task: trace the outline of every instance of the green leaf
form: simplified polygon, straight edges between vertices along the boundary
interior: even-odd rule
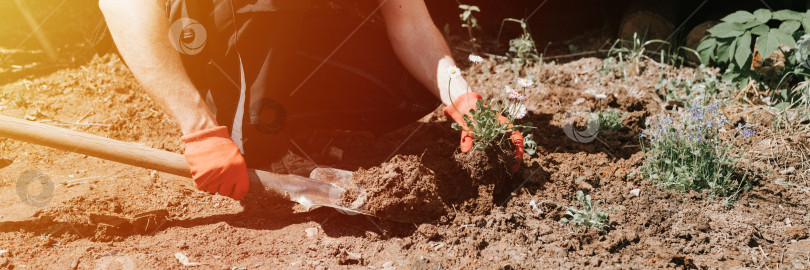
[[[722,19],[721,20],[725,22],[731,22],[742,23],[750,21],[756,19],[756,17],[751,13],[747,11],[737,11],[727,16]]]
[[[772,15],[771,11],[767,9],[758,9],[760,10],[756,10],[753,14],[756,18],[756,20],[762,23],[766,23],[771,19]]]
[[[744,89],[749,83],[749,81],[750,77],[745,77],[739,82],[738,86],[740,89]]]
[[[706,64],[710,60],[713,55],[714,57],[714,52],[717,45],[717,40],[714,38],[708,38],[706,39],[705,39],[698,45],[697,50],[699,54],[701,62],[701,63]]]
[[[791,35],[775,29],[771,29],[770,35],[775,36],[775,37],[780,45],[784,45],[793,48],[797,47],[796,41],[795,40]]]
[[[801,27],[801,23],[798,21],[792,20],[791,20],[783,22],[779,27],[779,30],[786,34],[791,35],[795,32]]]
[[[722,80],[726,83],[730,84],[736,80],[740,75],[739,72],[737,72],[733,71],[733,68],[731,68],[725,72],[722,77]]]
[[[804,14],[791,10],[780,10],[772,13],[772,19],[785,21],[783,20],[798,20],[802,19],[803,15]]]
[[[709,29],[708,31],[712,36],[720,38],[735,37],[741,35],[745,29],[742,26],[742,24],[734,22],[728,23],[730,22],[723,22],[725,23],[720,23]]]
[[[738,37],[738,39],[734,39],[734,41],[729,45],[727,53],[722,60],[721,58],[720,61],[725,62],[729,62],[733,61],[733,60],[739,39]]]
[[[752,33],[759,36],[764,35],[768,33],[770,29],[767,25],[760,25],[756,27],[755,27],[751,30],[751,34]]]
[[[751,47],[751,32],[746,32],[742,37],[738,39],[737,47],[735,51],[734,58],[739,66],[743,67],[747,61],[751,58],[752,54]]]
[[[461,4],[460,6],[459,4],[459,8],[464,10],[468,10],[480,12],[480,10],[478,6],[473,6]]]
[[[724,63],[728,61],[730,53],[730,49],[731,45],[730,43],[720,43],[718,47],[717,48],[717,52],[715,60],[719,63]]]
[[[772,33],[777,32],[776,29],[772,29],[768,33],[759,37],[756,42],[757,49],[763,59],[767,58],[778,48],[779,42],[774,34]]]
[[[741,25],[743,29],[750,29],[758,26],[763,25],[763,23],[756,20],[754,20],[744,23]]]
[[[698,51],[709,50],[714,49],[715,48],[717,44],[717,40],[714,38],[706,38],[699,44],[696,50]]]
[[[810,10],[808,10],[808,17],[806,17],[802,18],[801,22],[805,33],[810,33]]]

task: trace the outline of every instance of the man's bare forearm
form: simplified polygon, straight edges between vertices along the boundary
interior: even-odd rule
[[[447,69],[455,64],[448,46],[442,35],[433,23],[423,1],[419,0],[378,0],[384,5],[381,9],[386,22],[389,37],[395,52],[400,60],[414,77],[431,90],[433,94],[440,98],[445,105],[451,104],[453,100],[467,91],[467,82],[462,78],[450,80]]]
[[[99,5],[104,15],[113,38],[122,56],[136,78],[151,98],[157,102],[159,106],[177,122],[184,134],[188,134],[217,126],[212,114],[192,83],[182,64],[179,53],[172,46],[168,38],[169,24],[160,6],[157,1],[129,0],[100,0]]]

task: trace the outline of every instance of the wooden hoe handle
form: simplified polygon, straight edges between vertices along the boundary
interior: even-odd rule
[[[186,177],[191,177],[188,164],[184,156],[180,154],[152,148],[139,144],[120,141],[89,134],[35,122],[0,115],[0,136],[12,139],[87,155],[140,167],[151,169]]]

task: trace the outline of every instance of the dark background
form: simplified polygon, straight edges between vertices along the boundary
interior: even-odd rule
[[[670,41],[682,40],[687,32],[696,25],[705,21],[718,19],[736,10],[754,10],[767,7],[776,10],[788,8],[804,12],[810,5],[810,1],[771,0],[767,1],[727,1],[709,0],[702,6],[703,0],[670,1],[548,0],[471,0],[467,1],[445,0],[425,0],[437,26],[443,30],[447,26],[450,30],[451,45],[457,50],[464,50],[467,33],[461,28],[459,3],[480,6],[481,12],[475,14],[482,28],[476,32],[485,52],[500,54],[505,52],[509,39],[520,36],[521,30],[517,23],[506,23],[499,40],[494,40],[504,18],[528,18],[527,22],[539,49],[553,55],[571,53],[570,44],[582,51],[600,48],[605,42],[615,40],[623,15],[641,9],[651,9],[670,18],[677,30],[672,36]],[[8,81],[10,74],[6,72],[13,65],[24,65],[37,61],[61,67],[84,63],[93,57],[95,50],[89,45],[95,36],[102,19],[95,0],[2,0],[0,4],[0,82]],[[56,59],[43,54],[41,41],[34,35],[29,35],[36,26],[27,23],[20,10],[28,10],[35,24],[40,24],[39,29],[56,51]]]

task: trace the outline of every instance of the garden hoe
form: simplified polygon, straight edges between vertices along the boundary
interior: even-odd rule
[[[32,143],[118,162],[186,177],[191,177],[188,164],[184,156],[180,154],[152,148],[139,144],[120,141],[39,123],[0,115],[0,136],[16,140]],[[318,168],[311,172],[310,178],[294,175],[282,175],[260,170],[248,169],[250,181],[250,189],[263,188],[264,191],[274,193],[305,206],[308,210],[314,206],[321,206],[334,208],[345,214],[363,214],[364,202],[354,202],[352,206],[361,205],[358,209],[349,209],[338,204],[346,190],[347,185],[351,184],[352,172],[331,168]]]

